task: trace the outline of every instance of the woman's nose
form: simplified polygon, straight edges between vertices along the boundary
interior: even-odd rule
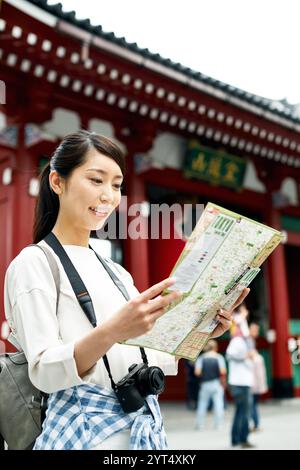
[[[103,187],[101,188],[100,199],[102,201],[112,201],[113,199],[113,194],[112,189],[108,188],[109,187],[105,188]]]

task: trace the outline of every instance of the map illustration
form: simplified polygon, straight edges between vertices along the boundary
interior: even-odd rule
[[[244,288],[248,286],[259,272],[262,264],[281,241],[283,237],[281,233],[272,228],[211,203],[208,203],[186,244],[177,262],[172,271],[171,276],[176,278],[176,282],[169,290],[177,289],[184,295],[170,305],[167,311],[155,324],[152,330],[146,334],[126,341],[127,344],[150,348],[162,351],[191,360],[196,360],[217,324],[215,319],[218,309],[223,308],[229,310],[237,299]]]

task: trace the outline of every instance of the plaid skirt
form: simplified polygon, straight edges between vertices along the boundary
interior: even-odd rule
[[[144,406],[135,413],[125,413],[112,390],[105,389],[98,385],[89,383],[74,387],[54,393],[49,395],[46,417],[43,423],[42,432],[36,440],[33,450],[89,450],[100,444],[114,433],[130,428],[130,443],[129,448],[133,450],[160,450],[167,449],[167,443],[157,396],[151,395],[145,398]]]

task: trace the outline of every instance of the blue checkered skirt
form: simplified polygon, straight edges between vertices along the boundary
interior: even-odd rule
[[[113,434],[130,428],[130,449],[139,450],[158,450],[167,449],[167,443],[157,396],[151,395],[145,398],[144,406],[135,413],[125,413],[112,390],[105,389],[96,384],[85,384],[50,394],[48,401],[48,406],[41,434],[36,440],[33,450],[86,450],[93,449]]]

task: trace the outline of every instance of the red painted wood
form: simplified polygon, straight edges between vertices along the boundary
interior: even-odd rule
[[[290,313],[287,281],[287,277],[285,261],[284,246],[280,244],[267,261],[269,298],[270,320],[271,328],[275,329],[276,333],[276,341],[272,344],[273,374],[273,378],[292,378],[292,370],[290,356],[288,349],[289,327],[289,321]],[[280,230],[280,213],[273,208],[271,208],[267,216],[267,223],[272,227]]]
[[[296,206],[292,206],[286,207],[281,209],[282,214],[288,215],[294,217],[299,217],[300,219],[300,205]]]
[[[29,195],[29,187],[30,179],[36,176],[36,163],[29,151],[25,148],[24,141],[24,127],[20,125],[19,132],[19,137],[17,153],[17,167],[14,173],[14,199],[13,214],[14,220],[13,243],[13,256],[15,256],[28,244],[32,243],[32,233],[34,209],[36,201],[36,198]]]
[[[184,360],[180,359],[178,366],[178,374],[175,376],[166,376],[166,385],[165,390],[160,397],[161,400],[171,400],[178,401],[176,400],[182,401],[186,399],[187,395],[187,373],[184,364]]]
[[[287,234],[287,244],[290,245],[296,246],[300,247],[300,233],[296,232],[288,231]]]
[[[0,264],[0,334],[2,331],[2,324],[5,320],[4,307],[4,290],[3,288],[6,269],[12,258],[13,248],[12,244],[13,238],[13,194],[12,185],[3,185],[2,181],[3,171],[7,168],[13,168],[14,164],[13,157],[10,152],[8,152],[2,148],[0,148],[0,228],[1,226],[0,235],[0,247],[1,249]],[[3,343],[6,350],[11,350],[6,342]],[[0,337],[0,341],[4,341],[5,338]],[[0,344],[1,351],[4,346]]]
[[[208,94],[201,90],[194,89],[152,70],[148,69],[110,52],[90,45],[89,56],[95,63],[91,69],[85,68],[82,60],[77,64],[72,64],[69,59],[72,52],[82,53],[82,44],[78,38],[68,34],[64,34],[36,20],[21,12],[5,2],[2,7],[2,15],[8,23],[8,31],[16,23],[23,28],[24,33],[20,39],[14,39],[5,31],[2,45],[4,57],[13,51],[20,54],[19,62],[28,54],[34,64],[41,64],[58,72],[59,76],[66,74],[71,77],[71,82],[76,78],[80,78],[84,84],[94,84],[115,93],[119,96],[124,96],[139,103],[145,103],[152,107],[156,107],[161,111],[166,111],[170,114],[175,114],[179,119],[183,117],[198,124],[201,123],[216,130],[226,131],[230,136],[235,135],[270,148],[287,153],[297,153],[297,151],[291,152],[281,144],[270,143],[266,138],[260,138],[233,125],[229,125],[217,119],[217,114],[221,112],[232,117],[264,130],[300,143],[299,134],[273,122],[237,106],[232,103]],[[177,102],[171,103],[165,97],[160,98],[154,93],[145,93],[145,83],[152,83],[155,89],[162,87],[167,93],[171,91],[178,97],[184,96],[187,101],[193,100],[215,111],[215,116],[211,119],[204,115],[200,115],[197,110],[191,111],[185,106],[179,106]],[[29,31],[37,34],[38,40],[36,45],[29,47],[25,40]],[[46,53],[41,48],[41,44],[44,39],[50,39],[53,44],[52,51]],[[95,68],[98,63],[106,63],[107,71],[101,76],[96,72]],[[60,58],[54,53],[59,46],[63,46],[66,50],[65,57]],[[74,101],[80,96],[81,101],[90,102],[94,100],[94,94],[89,98],[80,92]],[[128,73],[132,76],[130,83],[125,85],[121,79],[124,73]],[[117,78],[112,80],[109,73],[114,67],[119,73]],[[142,79],[141,89],[133,86],[135,79]],[[61,87],[55,83],[50,87],[57,90]],[[182,131],[176,127],[176,132],[185,135],[187,131]],[[45,76],[35,81],[43,82],[45,87]],[[23,73],[13,69],[15,73],[24,77]],[[68,86],[62,91],[68,93]],[[126,108],[123,113],[129,114]],[[158,127],[166,127],[157,123]],[[296,169],[298,176],[300,169]],[[32,74],[26,75],[32,78]],[[174,128],[168,126],[169,130]]]
[[[139,217],[140,226],[135,229],[141,233],[141,237],[134,239],[130,236],[130,230],[136,226],[133,215],[127,217],[127,238],[125,243],[126,247],[124,254],[125,267],[130,272],[139,291],[145,291],[149,286],[149,272],[148,249],[148,242],[147,238],[148,234],[148,219],[145,217]],[[128,171],[126,178],[127,213],[132,209],[138,217],[138,204],[146,201],[145,186],[143,180],[133,173],[132,160],[130,155],[127,159],[129,160]],[[137,206],[133,206],[135,203]]]
[[[224,204],[227,203],[233,204],[257,211],[261,212],[266,204],[266,198],[264,194],[248,190],[244,190],[240,192],[236,192],[226,188],[212,186],[204,182],[187,179],[183,176],[182,171],[168,168],[162,170],[156,169],[152,169],[141,174],[141,176],[147,183],[170,188],[176,188],[176,190],[188,193],[201,195],[212,200],[224,201]]]
[[[296,397],[300,397],[300,387],[294,387],[294,396]]]

